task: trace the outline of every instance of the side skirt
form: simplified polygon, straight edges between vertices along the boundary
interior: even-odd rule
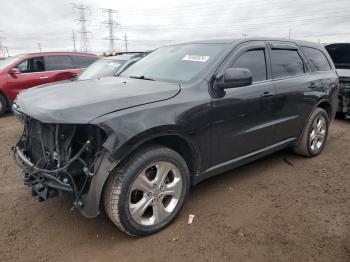
[[[293,137],[288,139],[256,151],[219,164],[212,167],[200,174],[193,176],[191,180],[191,185],[195,185],[204,180],[211,177],[225,172],[246,164],[258,159],[264,157],[289,146],[294,143],[297,139]]]

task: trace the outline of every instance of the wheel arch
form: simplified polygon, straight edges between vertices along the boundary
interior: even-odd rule
[[[151,129],[153,130],[148,130],[130,139],[119,148],[112,153],[111,156],[114,161],[118,161],[117,167],[121,165],[130,158],[131,155],[139,149],[146,146],[153,144],[157,144],[162,145],[171,149],[175,151],[181,155],[184,159],[189,169],[191,175],[198,173],[200,171],[201,163],[201,158],[200,153],[196,145],[185,135],[182,132],[173,130],[173,131],[160,132],[155,129]]]
[[[1,90],[0,91],[0,96],[3,96],[5,100],[6,104],[6,107],[9,108],[10,104],[10,102],[6,94]]]
[[[307,117],[303,127],[299,136],[295,144],[298,144],[305,130],[307,124],[312,114],[316,108],[320,108],[325,110],[328,116],[330,122],[332,120],[333,112],[331,104],[328,100],[324,99],[320,99],[322,100],[318,101],[309,113]]]
[[[316,108],[321,108],[325,110],[328,116],[330,122],[332,119],[332,115],[333,117],[334,110],[333,110],[330,102],[324,99],[325,100],[322,100],[318,102],[313,110]]]

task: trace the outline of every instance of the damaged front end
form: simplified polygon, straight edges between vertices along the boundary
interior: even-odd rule
[[[340,82],[339,97],[339,103],[338,110],[339,112],[344,114],[346,117],[350,119],[350,77],[339,77]]]
[[[338,73],[340,86],[339,91],[339,103],[337,112],[342,114],[346,116],[346,118],[350,118],[350,43],[334,43],[336,44],[331,44],[324,46],[327,50],[333,61]]]
[[[20,139],[13,148],[14,158],[23,171],[23,175],[24,183],[31,188],[33,196],[38,196],[39,201],[44,201],[63,192],[70,192],[74,194],[75,199],[74,204],[81,208],[84,204],[82,196],[88,192],[93,178],[100,166],[103,158],[104,150],[102,145],[106,139],[106,135],[103,130],[94,125],[85,124],[50,124],[44,123],[25,115],[21,116],[24,126],[24,130]]]

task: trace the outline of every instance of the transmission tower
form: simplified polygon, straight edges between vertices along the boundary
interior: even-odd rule
[[[116,28],[119,24],[114,20],[114,16],[113,15],[117,16],[117,11],[112,9],[102,9],[102,12],[107,14],[107,20],[106,20],[102,22],[108,29],[109,35],[104,39],[109,41],[109,52],[111,53],[116,50],[114,49],[116,48],[115,41],[120,39],[115,37],[115,30]]]
[[[7,54],[7,57],[10,57],[9,51],[7,46],[4,47],[4,48]]]
[[[126,33],[125,33],[124,37],[125,51],[128,52],[128,39]]]
[[[2,42],[2,40],[6,38],[2,36],[1,37],[2,31],[0,31],[0,57],[5,57],[4,45],[3,47]]]
[[[88,35],[90,33],[87,29],[87,24],[88,20],[86,18],[86,12],[91,10],[89,8],[88,6],[82,5],[72,4],[74,9],[77,10],[78,14],[77,22],[78,21],[80,25],[80,32],[79,30],[80,36],[80,48],[81,52],[89,52],[90,49]]]
[[[76,49],[76,39],[75,32],[76,31],[72,30],[72,41],[73,39],[74,52],[78,51]]]

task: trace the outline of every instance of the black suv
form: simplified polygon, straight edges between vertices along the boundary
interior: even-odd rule
[[[184,43],[162,47],[137,62],[117,77],[55,84],[22,92],[13,106],[13,110],[24,123],[24,133],[13,148],[15,159],[23,170],[24,182],[40,200],[45,200],[64,191],[72,192],[75,198],[74,205],[87,217],[96,217],[103,206],[110,218],[121,230],[131,235],[148,235],[165,228],[179,212],[188,194],[190,186],[204,179],[229,170],[287,147],[292,147],[296,153],[309,157],[317,156],[325,146],[330,122],[334,117],[337,108],[338,79],[333,63],[324,48],[314,43],[288,40],[253,39],[223,40],[215,40]]]

